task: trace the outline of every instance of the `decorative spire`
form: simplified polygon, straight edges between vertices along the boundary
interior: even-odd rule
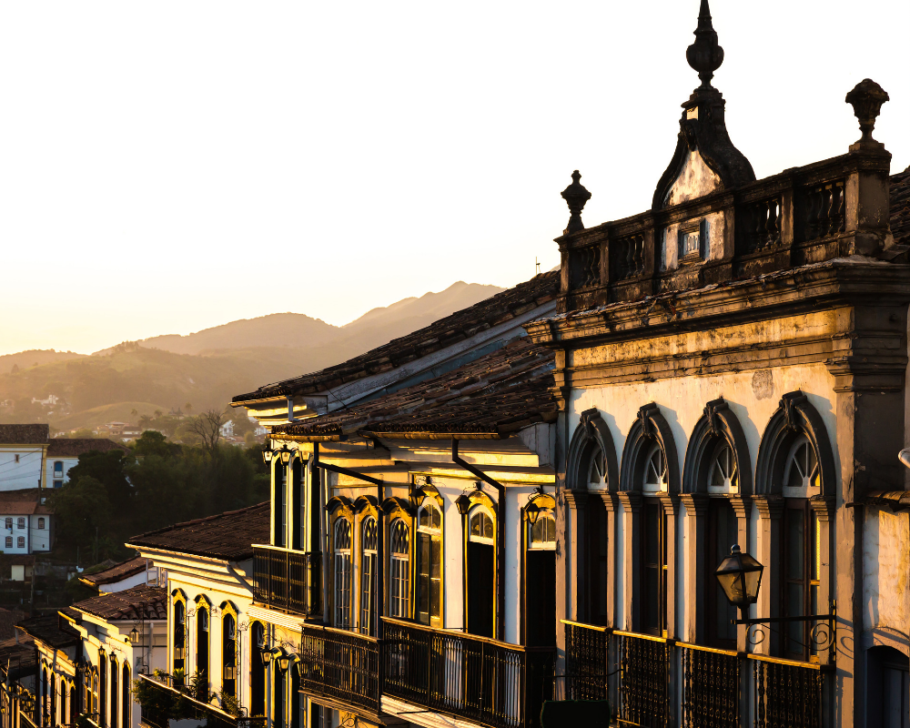
[[[581,175],[579,171],[575,170],[572,174],[573,182],[561,194],[568,205],[571,214],[565,234],[570,234],[584,229],[584,225],[581,218],[581,213],[585,205],[592,195],[580,182]]]
[[[851,146],[851,150],[858,149],[883,148],[882,144],[871,137],[878,116],[884,103],[890,100],[889,95],[875,82],[870,79],[864,79],[847,94],[845,101],[853,106],[855,116],[858,118],[862,135],[861,139],[855,144]]]
[[[718,43],[718,36],[713,27],[708,0],[701,0],[701,6],[698,21],[698,26],[694,34],[697,40],[687,48],[687,61],[692,68],[697,71],[702,82],[702,90],[712,87],[710,83],[715,71],[719,69],[724,59],[724,50]]]

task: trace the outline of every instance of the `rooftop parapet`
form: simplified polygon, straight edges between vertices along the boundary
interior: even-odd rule
[[[891,259],[896,255],[890,228],[890,153],[870,135],[887,93],[867,78],[846,96],[860,122],[863,137],[845,154],[756,181],[750,162],[734,147],[725,127],[723,97],[710,83],[724,56],[713,27],[707,0],[702,0],[695,43],[688,48],[687,59],[703,81],[684,104],[676,149],[669,165],[656,187],[650,211],[585,229],[578,210],[570,205],[572,219],[564,235],[556,239],[562,256],[559,313],[582,310],[616,302],[639,300],[653,294],[687,290],[852,255]]]

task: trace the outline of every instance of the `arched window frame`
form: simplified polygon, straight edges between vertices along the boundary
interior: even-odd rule
[[[358,536],[358,591],[357,595],[358,625],[360,632],[367,635],[374,635],[376,628],[375,622],[377,607],[378,590],[377,585],[381,535],[377,510],[371,503],[364,498],[359,515],[357,532]]]
[[[220,621],[221,627],[223,688],[225,693],[237,698],[240,674],[241,646],[238,613],[235,607],[229,602],[223,602],[220,606]],[[233,650],[233,660],[229,659],[228,651],[232,642]]]
[[[119,699],[120,687],[119,682],[120,678],[119,667],[116,655],[111,653],[108,666],[109,682],[110,686],[108,691],[109,695],[109,725],[113,728],[120,728],[120,722]]]
[[[430,495],[425,487],[421,492],[424,496],[417,510],[415,529],[415,618],[422,623],[441,628],[444,618],[444,515],[442,499],[438,494]],[[432,522],[438,516],[438,525]],[[426,546],[428,554],[423,554]],[[428,559],[429,566],[423,562]],[[429,518],[428,524],[425,517]]]
[[[132,724],[131,720],[132,708],[131,677],[131,667],[129,662],[125,660],[122,667],[121,701],[122,721],[122,728],[131,728]]]
[[[250,641],[250,648],[249,652],[251,688],[250,705],[251,716],[261,716],[265,714],[266,704],[266,682],[267,670],[262,661],[262,653],[267,643],[267,626],[259,620],[252,620],[249,627]]]
[[[533,562],[537,555],[552,553],[553,564],[551,568],[555,571],[556,531],[556,497],[539,491],[531,496],[522,511],[522,561],[521,618],[522,642],[527,646],[551,646],[533,642],[542,638],[539,627],[543,619],[552,622],[554,631],[550,637],[555,645],[555,625],[556,621],[555,600],[555,593],[544,585],[535,582],[540,576],[540,561]],[[540,523],[552,523],[552,541],[534,543],[534,530]],[[548,609],[541,611],[541,598],[549,598],[553,600]],[[552,610],[552,620],[548,617]]]
[[[204,688],[207,692],[211,679],[212,637],[212,611],[210,601],[203,595],[198,595],[195,599],[195,640],[194,671],[198,676],[205,675]],[[205,664],[200,664],[201,645],[205,644]]]
[[[463,612],[466,631],[470,623],[469,606],[471,597],[470,590],[477,585],[472,582],[469,564],[469,544],[473,542],[493,546],[493,584],[490,590],[493,598],[493,616],[492,637],[498,634],[500,616],[499,577],[496,566],[499,562],[499,545],[497,537],[497,519],[499,514],[497,504],[478,486],[468,495],[464,494],[457,499],[456,504],[463,516],[463,552],[464,556],[463,567],[464,581]],[[480,535],[472,535],[472,520],[479,515],[485,516],[490,520],[492,536]]]
[[[177,670],[186,670],[186,649],[188,633],[187,614],[187,601],[185,593],[179,589],[175,589],[172,593],[171,607],[172,611],[171,621],[172,627],[170,631],[172,675],[176,675]]]
[[[681,480],[678,453],[672,431],[656,402],[642,406],[626,438],[622,457],[619,498],[623,513],[623,537],[626,559],[623,568],[626,629],[676,638],[676,586],[677,582],[676,525]],[[649,482],[656,469],[662,471],[659,484]],[[661,463],[655,470],[654,463]]]
[[[770,538],[762,540],[758,558],[766,566],[757,609],[759,616],[801,616],[794,613],[830,613],[830,570],[824,564],[830,564],[831,534],[830,523],[837,480],[834,452],[823,418],[806,394],[797,391],[783,395],[763,434],[758,455],[755,480],[756,504]],[[797,659],[828,662],[828,650],[817,652],[805,647],[811,623],[793,622],[780,635],[770,634],[770,650]],[[818,485],[804,484],[799,487],[789,487],[786,482],[787,472],[796,448],[803,439],[811,448],[817,464]],[[793,590],[802,590],[803,606],[796,610]],[[795,578],[792,569],[798,562],[800,569]],[[801,548],[800,554],[789,553],[793,548]]]
[[[388,528],[389,558],[389,615],[401,619],[409,619],[411,615],[411,555],[413,550],[412,541],[411,518],[403,513],[397,513],[391,518]]]
[[[353,519],[346,513],[333,520],[332,529],[333,583],[332,597],[333,607],[333,627],[340,629],[348,629],[352,628],[354,547],[355,533]]]
[[[573,491],[618,491],[620,482],[619,469],[614,442],[611,432],[597,409],[592,409],[581,413],[580,420],[569,446],[567,462],[567,487]],[[590,475],[594,461],[603,461],[603,482],[592,483]]]

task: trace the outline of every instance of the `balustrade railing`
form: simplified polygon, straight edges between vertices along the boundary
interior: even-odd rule
[[[599,284],[601,280],[601,253],[599,244],[579,249],[572,254],[575,256],[574,265],[573,288],[582,288]]]
[[[301,689],[308,693],[334,698],[378,712],[380,699],[380,653],[378,640],[358,633],[316,626],[304,625],[298,667],[300,673]]]
[[[262,716],[231,715],[206,699],[200,699],[199,693],[181,679],[165,673],[140,674],[139,678],[150,691],[146,694],[146,703],[141,705],[141,722],[154,728],[168,728],[170,719],[202,721],[211,728],[265,728],[266,718]],[[215,700],[214,695],[205,697]]]
[[[575,700],[609,700],[616,724],[666,728],[672,724],[689,728],[737,728],[745,714],[756,728],[821,728],[823,716],[823,690],[826,670],[817,663],[799,662],[751,654],[747,655],[654,637],[565,621],[566,629],[566,672],[567,698]]]
[[[749,253],[759,253],[781,244],[781,200],[779,195],[771,198],[743,204],[740,208],[737,224],[741,226],[744,252]]]
[[[432,629],[396,620],[383,619],[383,694],[495,728],[532,728],[538,725],[542,703],[552,695],[555,655],[555,648],[529,648],[463,634]]]
[[[750,654],[750,660],[753,664],[753,687],[755,699],[755,728],[775,728],[782,725],[791,728],[821,728],[823,674],[818,664],[771,660]]]
[[[645,270],[644,261],[644,236],[640,234],[634,234],[611,241],[609,245],[611,250],[611,277],[615,280],[623,280],[643,275]]]
[[[806,190],[805,201],[805,214],[802,239],[806,242],[839,234],[845,230],[845,203],[844,180],[838,180],[812,186]]]
[[[254,546],[254,596],[256,601],[269,606],[310,616],[320,616],[322,612],[321,595],[322,591],[321,576],[322,556],[320,552],[303,552],[263,546]]]

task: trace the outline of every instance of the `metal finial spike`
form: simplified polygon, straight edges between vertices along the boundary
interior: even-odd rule
[[[699,30],[706,29],[713,29],[711,13],[710,14],[709,0],[701,0],[701,5],[698,19],[699,21]]]

